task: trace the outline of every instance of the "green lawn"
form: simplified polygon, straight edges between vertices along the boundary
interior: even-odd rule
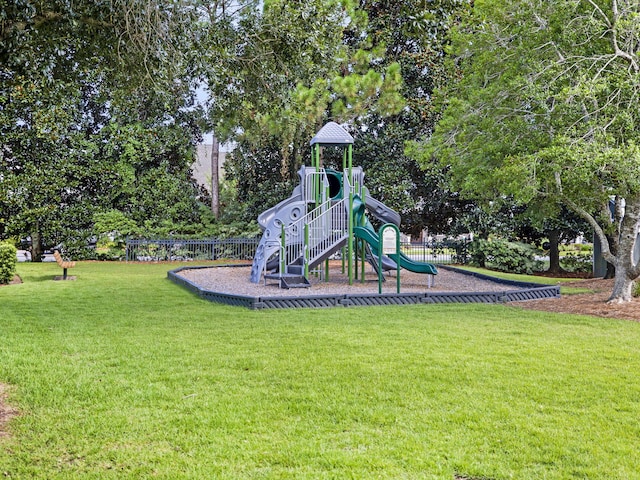
[[[580,280],[575,278],[555,278],[540,276],[509,273],[495,271],[482,268],[467,266],[462,267],[456,267],[461,269],[484,274],[503,279],[510,280],[551,285],[560,285],[561,289],[561,293],[567,295],[583,293],[592,293],[591,289],[579,287],[568,287],[563,285],[563,284]]]
[[[9,426],[11,436],[0,437],[0,477],[24,479],[147,478],[180,479],[455,479],[640,479],[640,323],[525,311],[511,305],[438,305],[274,311],[253,311],[207,303],[166,279],[166,271],[176,266],[80,262],[72,271],[77,281],[51,282],[61,270],[54,264],[21,264],[18,271],[26,283],[0,288],[0,382],[11,385],[10,402],[22,412]]]

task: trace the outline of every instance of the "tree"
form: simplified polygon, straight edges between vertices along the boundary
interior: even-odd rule
[[[384,51],[379,60],[383,65],[398,64],[403,81],[401,93],[407,103],[401,111],[385,118],[374,111],[366,112],[355,119],[355,133],[354,162],[363,166],[367,175],[367,184],[377,197],[402,214],[402,231],[418,237],[427,226],[434,233],[456,233],[455,218],[461,215],[470,202],[463,200],[450,188],[445,169],[436,166],[428,171],[421,169],[418,163],[405,149],[405,143],[431,134],[439,113],[432,106],[432,96],[435,89],[449,81],[449,74],[444,67],[445,51],[448,30],[458,17],[471,3],[467,0],[458,0],[431,2],[420,0],[389,2],[362,0],[359,5],[368,15],[367,31],[374,46]]]
[[[444,114],[431,140],[426,143],[423,153],[425,159],[436,157],[451,167],[455,183],[464,194],[487,200],[510,194],[524,204],[537,198],[551,216],[564,204],[589,222],[602,243],[604,258],[616,266],[616,278],[610,301],[630,301],[633,282],[640,274],[640,267],[632,256],[640,213],[640,153],[638,142],[640,120],[636,105],[640,92],[640,70],[637,46],[640,42],[640,4],[629,0],[571,0],[564,2],[543,2],[535,0],[478,1],[472,13],[453,35],[453,51],[463,75],[460,81],[443,92]],[[621,221],[618,225],[611,223],[609,215],[597,215],[608,208],[610,198],[616,198],[618,207],[624,202],[624,211],[619,210]],[[606,236],[617,228],[619,232],[616,255]]]
[[[403,213],[403,227],[417,235],[428,220],[436,229],[449,224],[452,211],[459,207],[456,195],[446,193],[443,174],[426,175],[415,162],[404,154],[404,142],[432,129],[434,119],[429,99],[434,86],[443,80],[441,41],[457,9],[469,4],[467,0],[455,0],[433,3],[422,0],[400,3],[368,1],[342,1],[296,3],[276,1],[266,2],[264,13],[252,11],[238,22],[239,56],[230,56],[224,79],[212,93],[217,114],[224,119],[217,128],[236,140],[240,148],[226,165],[227,171],[242,173],[243,177],[234,177],[240,189],[247,189],[251,205],[264,205],[262,195],[253,188],[258,180],[247,177],[271,172],[270,185],[288,185],[296,179],[295,174],[301,164],[309,159],[308,141],[326,121],[349,122],[356,141],[355,161],[366,168],[369,185],[378,196]],[[261,161],[281,162],[274,167],[232,168],[233,162],[252,163],[250,158],[242,159],[241,152]],[[277,201],[280,196],[271,196],[270,202]],[[279,144],[279,154],[272,151]]]
[[[62,1],[42,2],[5,0],[0,33],[0,220],[0,236],[30,236],[33,244],[33,260],[39,260],[45,244],[84,242],[91,232],[93,214],[96,210],[118,208],[129,213],[139,223],[144,215],[154,226],[170,219],[193,220],[196,195],[187,172],[193,158],[193,146],[200,134],[197,124],[198,111],[191,108],[191,76],[185,60],[192,38],[191,21],[198,19],[199,2],[138,2],[127,0],[66,2]]]
[[[211,110],[220,140],[235,140],[241,148],[225,165],[242,176],[233,177],[241,189],[246,185],[263,182],[258,177],[270,171],[269,185],[288,184],[295,181],[298,168],[309,159],[309,141],[318,129],[329,120],[344,122],[353,119],[367,111],[376,110],[382,115],[398,112],[404,104],[400,91],[401,81],[398,64],[379,65],[377,61],[382,52],[372,48],[364,30],[366,16],[352,0],[317,0],[305,2],[272,1],[264,2],[264,10],[247,9],[232,29],[235,52],[223,57],[222,75],[217,62],[206,74],[212,97]],[[253,161],[239,157],[242,152],[274,164],[256,169],[241,168],[241,163]],[[279,201],[277,196],[269,195],[268,203]],[[345,40],[355,32],[359,40]],[[237,169],[230,166],[234,161],[240,162]],[[253,190],[252,195],[260,193]]]

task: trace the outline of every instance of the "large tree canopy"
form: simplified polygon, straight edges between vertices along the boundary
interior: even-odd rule
[[[444,51],[450,26],[470,4],[469,0],[453,0],[433,2],[414,0],[402,2],[387,2],[363,0],[359,3],[368,16],[368,31],[374,45],[385,50],[380,62],[399,64],[403,82],[401,92],[406,102],[405,107],[397,114],[385,117],[374,111],[366,112],[355,119],[355,133],[354,162],[363,166],[367,176],[367,184],[377,198],[398,211],[402,217],[402,231],[418,238],[425,228],[435,234],[456,233],[457,224],[455,220],[469,204],[448,188],[447,178],[442,168],[435,168],[428,172],[421,169],[416,161],[405,153],[405,142],[431,134],[438,115],[431,102],[434,89],[448,82],[448,73],[444,67]]]
[[[488,199],[510,194],[524,203],[537,199],[548,207],[557,208],[563,203],[589,221],[602,243],[605,258],[616,266],[616,281],[611,300],[630,300],[632,283],[640,275],[640,267],[632,255],[640,212],[640,121],[637,103],[640,93],[640,3],[630,0],[568,0],[564,2],[549,2],[537,0],[476,0],[473,12],[454,34],[453,51],[463,74],[461,80],[442,93],[446,109],[434,136],[423,151],[425,163],[434,156],[450,166],[456,184],[465,194]],[[625,206],[619,227],[619,245],[615,256],[606,236],[611,216],[602,214],[612,197]]]
[[[266,1],[264,11],[245,16],[239,24],[239,55],[229,57],[228,75],[222,83],[216,77],[210,83],[219,89],[213,91],[214,104],[220,108],[219,128],[239,141],[238,147],[227,167],[240,186],[240,199],[248,201],[250,216],[290,191],[298,167],[309,160],[308,141],[323,124],[329,120],[350,124],[356,143],[354,161],[364,167],[374,195],[403,213],[403,227],[417,235],[428,221],[436,229],[447,225],[439,220],[449,216],[458,201],[441,187],[442,174],[426,176],[414,161],[404,155],[404,142],[431,131],[434,119],[430,99],[434,86],[444,81],[443,60],[443,39],[457,10],[471,3],[467,0],[389,2],[344,0],[296,2]]]
[[[190,107],[193,95],[187,54],[195,37],[191,24],[201,16],[197,2],[136,2],[131,0],[52,2],[4,0],[0,27],[0,236],[32,237],[34,258],[38,259],[44,245],[50,246],[61,241],[84,243],[91,232],[94,213],[116,209],[123,212],[140,225],[156,225],[194,221],[197,192],[190,179],[189,169],[193,159],[193,146],[199,135],[196,110]]]
[[[234,156],[227,164],[231,176],[237,180],[241,200],[247,201],[251,212],[277,201],[274,191],[283,186],[282,192],[290,191],[299,166],[310,159],[308,142],[327,120],[349,121],[369,111],[378,111],[382,116],[397,112],[405,105],[400,91],[402,84],[399,65],[393,62],[381,63],[385,51],[373,46],[366,31],[367,17],[353,0],[317,0],[302,2],[272,0],[264,3],[264,10],[246,10],[235,27],[235,54],[223,57],[224,76],[207,71],[207,82],[212,94],[212,113],[221,138],[234,140],[239,143]]]

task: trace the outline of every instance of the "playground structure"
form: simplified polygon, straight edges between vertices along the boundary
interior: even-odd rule
[[[370,262],[377,274],[380,294],[385,270],[396,269],[397,293],[400,293],[400,268],[427,275],[427,286],[432,286],[437,270],[433,264],[414,261],[400,251],[399,235],[400,215],[370,195],[364,184],[364,173],[361,167],[352,167],[353,137],[335,122],[329,122],[310,140],[312,166],[303,166],[298,172],[300,183],[293,191],[291,196],[259,215],[258,222],[263,231],[252,265],[250,279],[254,283],[275,279],[281,288],[310,287],[309,275],[315,270],[327,280],[329,273],[329,258],[341,250],[344,270],[345,264],[350,285],[357,277],[360,265],[360,279],[364,281],[365,262]],[[323,167],[321,149],[326,146],[343,148],[342,172]],[[394,231],[396,241],[390,250],[384,247],[384,233],[388,228]],[[367,211],[383,224],[377,232],[367,217]]]

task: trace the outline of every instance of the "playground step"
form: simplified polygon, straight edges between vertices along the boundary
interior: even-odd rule
[[[284,289],[297,288],[309,288],[311,285],[307,279],[302,275],[288,273],[286,274],[274,273],[276,274],[270,274],[264,275],[265,283],[266,284],[267,279],[274,279],[279,281],[279,287]]]
[[[299,276],[304,275],[304,265],[296,264],[291,264],[287,266],[287,272],[288,274],[297,275]]]
[[[302,275],[294,276],[296,275],[287,275],[281,279],[281,288],[289,289],[292,288],[308,288],[311,286],[309,281]]]

